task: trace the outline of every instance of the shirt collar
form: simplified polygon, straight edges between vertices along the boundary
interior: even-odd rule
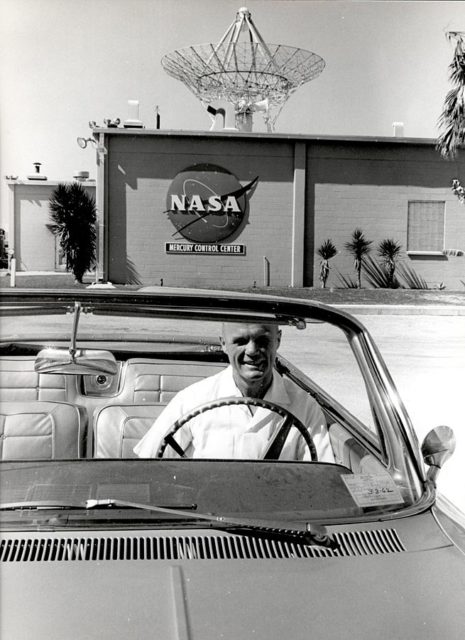
[[[274,368],[272,382],[263,399],[275,402],[281,406],[290,404],[290,399],[282,377]],[[230,364],[225,370],[224,380],[223,378],[224,386],[222,390],[225,394],[225,396],[234,396],[241,397],[242,395],[235,383],[233,376],[232,366]]]
[[[274,368],[273,371],[273,376],[272,383],[266,393],[264,397],[265,400],[269,400],[275,402],[281,406],[289,405],[291,402],[282,377]]]

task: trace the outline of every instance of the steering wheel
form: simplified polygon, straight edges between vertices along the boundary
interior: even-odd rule
[[[220,407],[234,405],[242,405],[266,408],[284,418],[283,422],[278,431],[268,446],[263,459],[268,460],[274,460],[278,459],[293,424],[302,436],[310,452],[312,462],[318,461],[316,449],[314,442],[308,430],[299,419],[286,409],[271,401],[249,397],[238,397],[234,396],[223,398],[200,405],[175,421],[164,437],[157,450],[155,457],[162,458],[167,446],[171,447],[179,456],[186,458],[185,451],[174,439],[174,435],[190,420],[206,412]]]

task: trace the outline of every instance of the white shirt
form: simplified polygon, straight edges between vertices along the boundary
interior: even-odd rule
[[[266,408],[241,405],[234,405],[217,408],[203,413],[189,421],[173,437],[186,452],[187,457],[211,458],[263,459],[266,449],[282,422],[283,418]],[[160,444],[174,422],[204,403],[231,396],[243,397],[234,381],[232,369],[230,365],[219,373],[195,383],[181,391],[172,399],[133,451],[141,458],[154,458]],[[273,369],[273,381],[263,399],[275,403],[293,413],[308,429],[316,447],[319,461],[334,462],[334,459],[324,416],[319,404],[307,393],[290,380],[279,375],[277,371]],[[292,427],[279,459],[290,460],[311,460],[310,452],[296,428]],[[164,457],[178,457],[169,444],[165,450]]]

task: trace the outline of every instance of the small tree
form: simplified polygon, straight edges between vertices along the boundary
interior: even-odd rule
[[[94,198],[90,196],[80,183],[75,182],[70,184],[59,184],[50,197],[49,201],[50,215],[52,222],[50,229],[60,240],[60,244],[66,260],[66,270],[72,272],[77,282],[81,283],[85,272],[95,264],[96,256],[96,206]]]
[[[330,268],[329,264],[329,260],[337,254],[337,250],[331,239],[327,239],[317,250],[317,254],[321,257],[320,264],[319,280],[322,282],[321,287],[325,288]]]
[[[397,262],[401,253],[402,247],[399,243],[392,239],[386,239],[379,242],[377,250],[378,254],[382,260],[383,265],[386,271],[387,279],[389,288],[396,288],[396,284],[395,273]]]
[[[345,243],[345,248],[352,256],[354,260],[354,266],[357,276],[357,287],[361,289],[361,276],[362,264],[364,257],[370,253],[372,241],[366,239],[362,231],[358,228],[353,231],[351,241]]]

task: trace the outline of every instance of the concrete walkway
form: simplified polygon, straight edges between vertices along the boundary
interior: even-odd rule
[[[465,381],[465,319],[457,314],[442,315],[428,310],[422,314],[408,314],[398,307],[396,315],[385,313],[377,315],[369,312],[353,313],[366,327],[374,339],[387,365],[402,399],[406,406],[420,443],[431,428],[443,424],[453,427],[457,442],[456,451],[439,475],[438,488],[460,509],[465,513],[465,429],[463,403],[463,393]]]
[[[465,315],[465,305],[374,305],[338,304],[334,307],[348,312],[354,315],[426,315],[437,316],[461,316]]]

